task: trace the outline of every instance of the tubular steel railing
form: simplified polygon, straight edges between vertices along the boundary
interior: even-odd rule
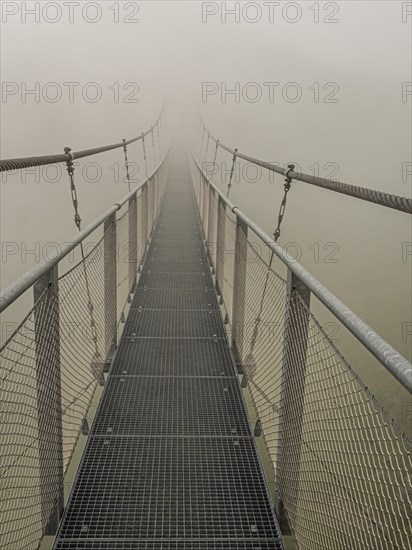
[[[43,535],[55,534],[64,504],[64,478],[80,433],[88,430],[86,415],[97,386],[104,385],[104,377],[117,346],[120,324],[124,319],[124,310],[135,287],[139,266],[144,260],[148,242],[163,198],[169,157],[167,152],[159,164],[140,184],[61,247],[53,257],[37,265],[1,293],[0,308],[1,313],[28,289],[33,288],[34,305],[0,349],[0,429],[1,435],[0,458],[0,547],[6,549],[38,548]],[[82,246],[82,258],[70,269],[59,276],[61,261],[78,252]],[[6,169],[29,166],[27,159],[17,163],[6,161]],[[101,147],[88,154],[104,152]],[[85,241],[91,234],[95,242]],[[56,160],[50,162],[67,161],[70,157]],[[74,154],[78,159],[86,155]]]
[[[257,415],[255,434],[262,434],[270,457],[275,485],[275,506],[279,521],[290,529],[300,549],[340,550],[344,548],[369,549],[410,549],[412,509],[409,478],[412,470],[411,442],[364,385],[311,312],[311,295],[315,296],[407,390],[412,391],[412,365],[370,327],[357,316],[232,203],[209,178],[192,152],[191,165],[195,192],[212,268],[216,276],[216,288],[226,312],[226,322],[230,328],[232,348],[242,376],[242,385],[249,388]],[[270,259],[274,254],[287,268],[286,279],[276,272]]]

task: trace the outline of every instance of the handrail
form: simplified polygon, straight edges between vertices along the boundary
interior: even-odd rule
[[[0,294],[0,314],[27,290],[41,277],[49,271],[61,260],[65,257],[80,243],[126,203],[135,194],[156,175],[167,157],[170,149],[168,149],[158,166],[150,173],[144,181],[132,190],[118,202],[104,212],[88,225],[82,231],[75,235],[67,242],[57,249],[57,253],[51,258],[47,258],[35,266],[16,280]]]
[[[205,173],[196,158],[192,150],[192,158],[204,178],[236,216],[246,224],[306,286],[365,347],[408,391],[412,394],[412,364],[366,323],[361,319],[298,262],[292,257],[276,242],[229,200]]]
[[[288,169],[288,176],[292,179],[311,184],[322,188],[327,189],[373,203],[407,213],[412,214],[412,198],[405,197],[371,189],[342,182],[325,178],[318,177]],[[271,171],[285,176],[285,170],[275,164],[252,157],[241,153],[224,144],[212,135],[204,123],[202,118],[199,113],[201,124],[211,140],[217,145],[231,154],[246,161],[264,168]]]
[[[146,131],[137,136],[126,141],[109,145],[89,149],[76,152],[65,153],[53,155],[40,156],[20,158],[0,160],[0,172],[23,169],[30,167],[46,165],[71,161],[69,160],[79,159],[123,147],[142,139],[152,132],[160,122],[164,109],[164,104],[161,111],[161,112],[153,125]]]

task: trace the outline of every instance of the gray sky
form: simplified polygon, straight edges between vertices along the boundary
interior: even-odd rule
[[[44,19],[53,20],[58,13],[51,2],[39,2],[39,22],[31,15],[23,13],[36,2],[3,2],[2,80],[18,84],[18,92],[3,99],[2,157],[59,151],[67,143],[80,148],[135,133],[148,125],[155,116],[164,95],[170,92],[201,99],[202,82],[217,82],[220,92],[224,81],[229,89],[238,81],[242,90],[248,82],[256,82],[264,93],[258,103],[236,102],[231,95],[224,104],[218,94],[208,97],[202,108],[206,119],[221,137],[263,156],[281,155],[279,160],[290,157],[301,159],[305,154],[326,159],[339,155],[346,174],[372,186],[361,166],[365,166],[378,186],[402,193],[404,188],[398,164],[408,158],[410,130],[406,116],[411,103],[402,103],[402,82],[410,80],[410,26],[402,21],[403,2],[387,1],[299,2],[273,2],[270,10],[267,2],[227,2],[227,9],[239,4],[240,22],[228,14],[225,23],[223,2],[100,2],[100,20],[93,24],[84,20],[97,17],[91,2],[60,2],[61,20],[53,24]],[[25,85],[33,89],[35,81],[52,96],[55,92],[45,84],[56,81],[64,94],[58,103],[48,103],[43,98],[36,104],[32,95],[22,105],[20,93]],[[117,82],[121,86],[132,81],[139,85],[138,103],[124,104],[126,91],[121,90],[119,103],[114,103],[114,91],[108,88]],[[320,100],[328,92],[321,89],[326,82],[334,82],[340,88],[334,98],[340,103],[314,103],[314,91],[309,89],[316,81],[320,86]],[[280,95],[284,85],[296,81],[302,89],[302,100],[290,104]],[[88,103],[80,91],[88,82],[97,82],[102,91],[102,101]],[[75,91],[75,102],[68,103],[68,89],[63,82],[81,82]],[[263,82],[279,82],[272,104]],[[69,23],[70,11],[68,4],[72,5],[74,23]],[[377,165],[377,159],[385,160],[386,170]],[[314,23],[317,3],[320,23]],[[250,23],[260,11],[260,21]],[[127,17],[138,22],[124,23]],[[323,22],[328,18],[338,23]]]

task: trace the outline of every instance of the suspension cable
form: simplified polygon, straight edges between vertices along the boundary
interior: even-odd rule
[[[360,199],[403,212],[412,214],[412,198],[405,197],[342,182],[298,172],[292,170],[290,175],[294,180],[299,181]],[[284,175],[282,167],[270,162],[261,160],[248,155],[237,152],[237,156],[243,160],[262,167],[268,170],[279,174]],[[230,154],[234,154],[234,149],[220,142],[219,146]],[[217,142],[216,138],[210,133],[211,141]],[[201,122],[208,131],[200,115]]]
[[[83,158],[115,149],[123,147],[124,143],[123,142],[110,145],[93,148],[76,152],[71,152],[71,155],[66,153],[62,154],[10,159],[0,160],[0,172],[15,170],[38,166],[67,162],[71,160]],[[129,145],[137,141],[142,139],[142,136],[146,136],[150,131],[150,129],[138,136],[127,141],[126,144]],[[164,105],[160,114],[153,126],[155,126],[159,131],[159,125],[163,124],[163,119]]]

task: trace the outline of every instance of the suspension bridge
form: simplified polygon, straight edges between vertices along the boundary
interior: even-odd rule
[[[67,170],[77,233],[50,258],[33,267],[0,294],[0,312],[4,312],[21,297],[32,293],[32,305],[0,349],[1,432],[0,461],[0,547],[5,550],[49,548],[56,550],[103,549],[188,550],[225,549],[270,550],[291,548],[291,536],[299,549],[411,549],[411,441],[363,383],[354,364],[350,365],[311,311],[314,300],[322,304],[403,387],[412,392],[412,365],[278,244],[291,183],[296,180],[400,211],[398,215],[412,214],[412,199],[312,176],[251,157],[218,141],[201,120],[197,140],[189,154],[167,146],[164,111],[149,130],[132,139],[76,153],[67,147],[63,154],[0,161],[2,172],[63,162]],[[123,154],[128,194],[84,227],[77,193],[75,160],[117,150]],[[273,236],[269,236],[229,199],[235,164],[241,160],[253,163],[284,177],[284,192]],[[205,169],[206,161],[214,167],[219,150],[233,158],[227,192],[217,186]],[[130,166],[139,145],[145,179],[132,189]],[[66,482],[83,440],[85,445],[73,483]],[[103,392],[91,423],[90,406],[99,391]],[[64,263],[70,253],[78,259],[73,267]]]

